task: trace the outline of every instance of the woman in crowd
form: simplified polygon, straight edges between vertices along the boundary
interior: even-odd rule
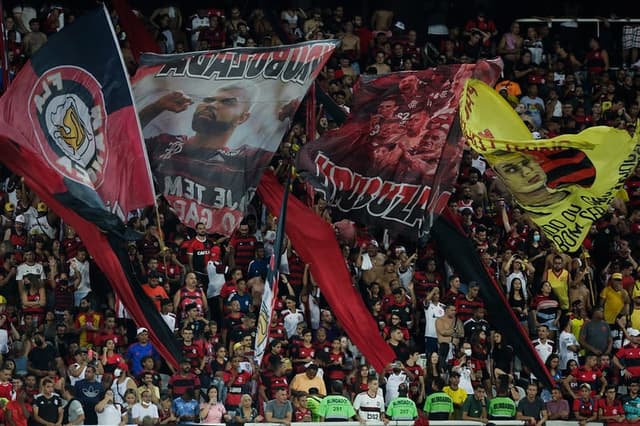
[[[118,367],[124,363],[124,359],[120,353],[116,352],[115,342],[113,338],[109,338],[103,342],[104,344],[101,355],[99,360],[103,366],[104,372],[102,383],[106,388],[110,388],[114,377],[114,373]]]
[[[236,409],[233,417],[233,421],[237,424],[241,425],[247,423],[261,422],[264,419],[252,405],[253,402],[251,396],[248,394],[243,394],[241,398],[240,406]]]
[[[432,385],[434,378],[445,378],[445,371],[441,367],[439,363],[439,356],[437,352],[432,352],[428,358],[427,363],[425,367],[425,384],[426,394],[429,395],[433,392]]]
[[[218,391],[216,387],[212,386],[207,391],[207,401],[200,403],[200,422],[209,424],[214,423],[222,423],[230,420],[230,416],[228,415],[224,406],[221,402],[218,401]]]
[[[511,282],[511,288],[508,294],[508,301],[510,306],[513,310],[518,319],[524,328],[529,329],[527,324],[529,312],[528,311],[528,306],[521,279],[519,278],[514,278]]]

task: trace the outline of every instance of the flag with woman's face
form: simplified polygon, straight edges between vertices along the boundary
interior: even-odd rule
[[[640,149],[638,132],[632,137],[626,131],[604,126],[591,127],[577,134],[561,135],[551,139],[534,139],[522,120],[509,104],[491,87],[477,80],[468,80],[460,104],[460,121],[463,132],[471,148],[483,155],[511,192],[515,200],[560,250],[572,252],[578,249],[588,232],[592,223],[602,217],[634,168],[640,157]]]

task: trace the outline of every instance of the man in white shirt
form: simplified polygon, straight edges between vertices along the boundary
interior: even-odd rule
[[[86,248],[82,247],[78,249],[76,256],[69,261],[70,265],[70,272],[69,274],[70,278],[77,276],[80,276],[80,282],[74,294],[74,307],[80,307],[80,301],[84,298],[91,292],[90,273],[90,264],[88,260],[88,254]]]
[[[21,290],[24,290],[24,284],[23,280],[26,275],[34,275],[40,277],[41,280],[45,280],[45,276],[44,269],[42,264],[35,261],[35,253],[33,248],[29,247],[25,249],[23,256],[24,260],[22,264],[18,265],[16,275],[16,279],[18,283]]]
[[[151,398],[151,393],[148,389],[142,392],[141,398],[141,402],[135,404],[132,408],[132,419],[129,421],[138,425],[143,424],[144,419],[149,416],[152,424],[158,424],[159,418],[158,407],[152,403]]]
[[[283,310],[281,314],[283,319],[284,326],[287,334],[287,338],[291,338],[296,332],[296,329],[299,324],[305,321],[302,311],[298,310],[296,306],[296,301],[295,297],[291,296],[287,296],[285,303],[287,309]]]
[[[550,355],[555,352],[555,346],[554,342],[548,339],[549,332],[549,328],[545,325],[539,325],[538,328],[538,339],[533,340],[532,344],[535,349],[543,362],[545,362]]]
[[[391,401],[399,395],[398,388],[401,383],[404,383],[408,381],[407,375],[401,362],[396,360],[392,365],[392,371],[386,378],[386,388],[385,401]]]
[[[440,303],[440,290],[438,287],[434,287],[426,296],[424,301],[425,329],[425,352],[428,357],[434,352],[438,352],[438,346],[437,333],[435,325],[437,319],[444,316],[446,307],[443,303]]]
[[[574,360],[578,363],[578,353],[580,349],[580,346],[576,337],[572,332],[572,325],[571,320],[567,317],[562,325],[562,331],[559,336],[559,348],[558,352],[559,356],[559,368],[562,370],[566,369],[567,361]]]
[[[366,392],[362,392],[357,395],[354,400],[353,405],[360,418],[365,420],[368,423],[378,423],[384,421],[385,411],[385,404],[383,396],[381,392],[379,392],[379,382],[376,376],[369,376],[367,381],[368,389]]]

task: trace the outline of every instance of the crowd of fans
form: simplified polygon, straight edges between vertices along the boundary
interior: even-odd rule
[[[269,328],[270,342],[261,366],[252,360],[257,310],[275,236],[275,222],[255,199],[247,216],[233,236],[207,235],[203,225],[186,229],[163,200],[156,215],[152,209],[130,213],[128,225],[145,236],[128,250],[135,274],[180,342],[183,354],[178,367],[167,365],[149,340],[149,332],[131,321],[76,233],[32,193],[19,177],[2,168],[0,270],[0,404],[5,424],[91,424],[169,424],[188,421],[208,423],[293,422],[358,419],[364,422],[417,418],[423,411],[430,419],[522,419],[538,425],[549,419],[632,421],[640,419],[640,181],[640,166],[626,183],[627,197],[616,198],[605,217],[594,223],[580,253],[559,253],[515,202],[503,183],[480,156],[466,149],[462,157],[456,191],[449,205],[477,248],[489,274],[496,279],[554,380],[552,388],[539,383],[492,324],[475,282],[462,282],[433,244],[383,238],[382,232],[338,219],[320,196],[310,200],[300,176],[294,183],[294,194],[303,199],[324,219],[335,224],[348,270],[397,358],[383,373],[372,370],[337,322],[308,268],[288,242],[286,252],[287,273],[281,274],[276,311]],[[634,133],[640,106],[639,27],[625,26],[621,56],[594,36],[586,44],[572,36],[571,28],[553,28],[545,22],[522,29],[519,23],[500,29],[480,10],[470,21],[443,30],[436,25],[425,30],[407,28],[391,10],[377,9],[372,16],[345,16],[344,8],[270,11],[233,8],[190,11],[169,5],[155,10],[144,20],[164,53],[248,46],[270,46],[324,38],[340,38],[343,44],[320,75],[321,87],[348,113],[354,84],[361,73],[380,74],[501,56],[505,64],[504,78],[496,86],[537,138],[577,132],[589,126],[608,125]],[[57,6],[40,10],[18,5],[4,17],[11,74],[15,74],[29,57],[46,43],[47,37],[73,22],[79,12]],[[338,123],[320,109],[316,135],[306,135],[303,115],[285,138],[274,161],[290,161],[299,148]],[[208,292],[207,261],[213,261],[226,281],[219,294]],[[131,73],[136,71],[126,36],[114,11],[111,15]],[[609,57],[621,57],[615,68]]]

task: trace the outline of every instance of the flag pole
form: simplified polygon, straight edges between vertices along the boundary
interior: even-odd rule
[[[165,243],[164,234],[160,221],[160,216],[158,207],[157,198],[154,204],[154,210],[156,223],[158,231],[158,236],[160,240],[160,248],[162,251],[165,247]]]
[[[307,121],[306,125],[307,135],[307,142],[315,141],[316,135],[316,124],[317,120],[316,115],[316,89],[315,84],[312,84],[307,95],[306,104],[306,113]]]
[[[292,166],[288,166],[285,186],[278,218],[274,247],[265,281],[264,290],[257,323],[257,332],[255,342],[254,360],[257,366],[260,366],[268,344],[269,330],[277,296],[279,279],[279,269],[281,261],[282,252],[285,229],[287,205],[292,175]]]
[[[8,88],[10,84],[9,77],[9,66],[7,44],[4,21],[4,7],[3,2],[4,1],[0,0],[0,49],[2,72],[2,85],[0,93],[4,92]]]

